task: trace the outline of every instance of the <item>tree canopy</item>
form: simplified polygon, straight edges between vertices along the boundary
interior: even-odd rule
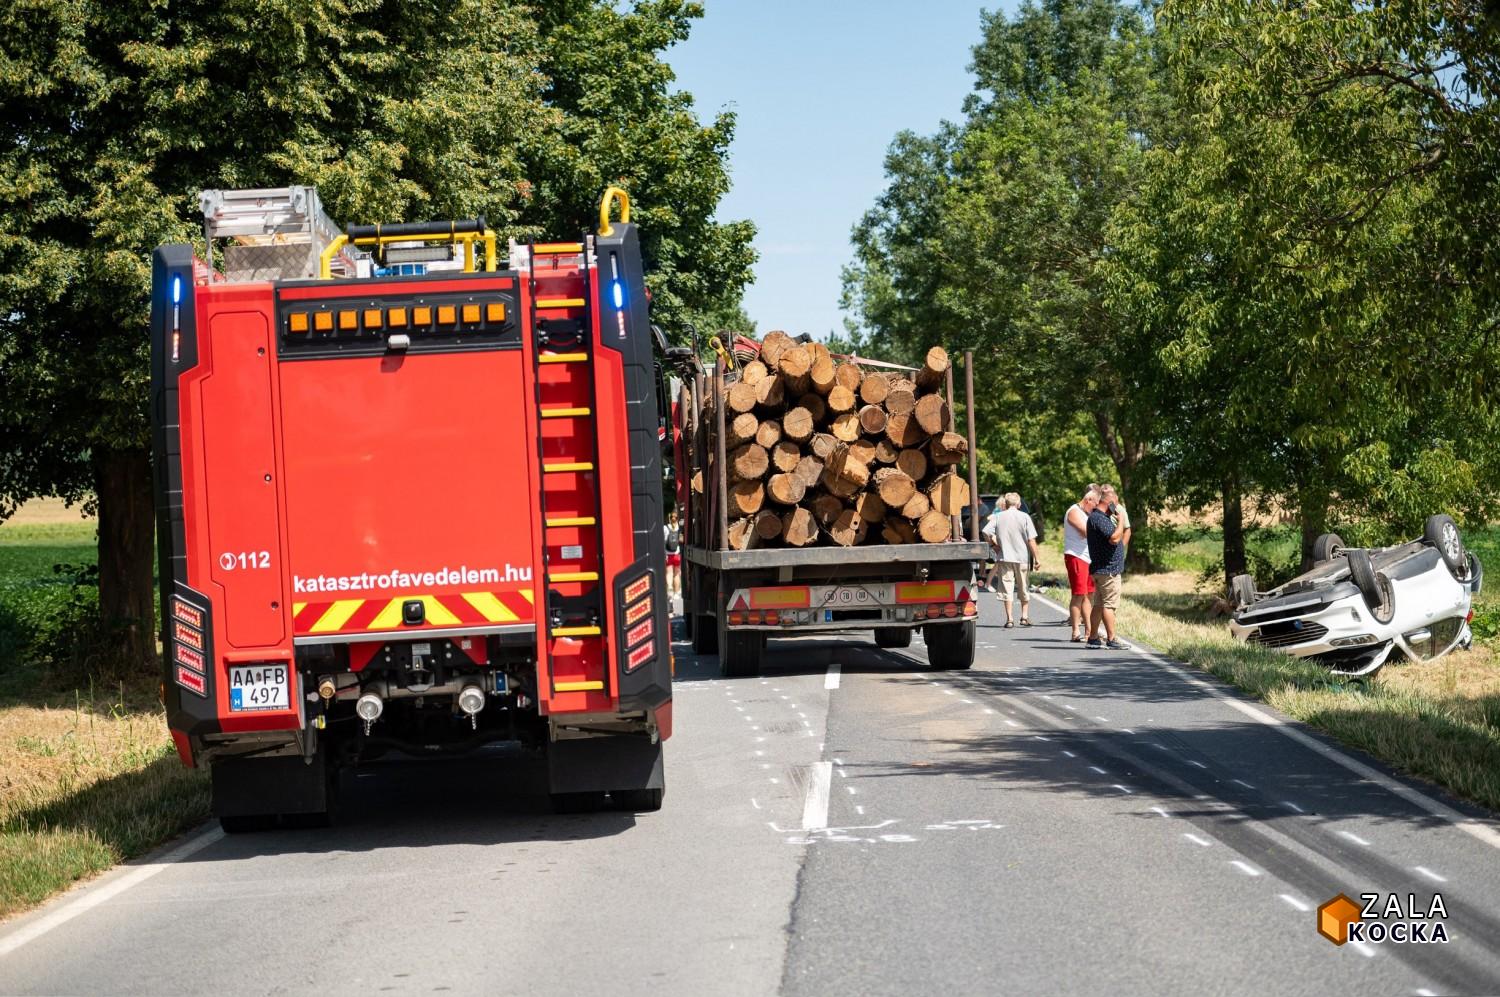
[[[512,0],[459,0],[437,5],[378,0],[175,0],[171,3],[121,4],[97,0],[19,0],[0,11],[0,379],[0,518],[29,496],[50,493],[99,503],[101,611],[133,622],[131,654],[149,657],[151,528],[146,406],[149,254],[160,243],[199,237],[199,190],[314,183],[335,219],[369,221],[484,216],[503,236],[570,235],[586,228],[605,184],[621,184],[634,195],[658,318],[666,325],[735,308],[753,262],[750,223],[712,220],[728,182],[725,158],[735,123],[730,113],[700,123],[690,95],[676,90],[663,53],[687,34],[702,5],[684,0],[641,0],[627,7],[604,0],[568,0],[538,5]]]
[[[998,414],[1020,428],[1043,412],[1053,423],[1087,413],[1096,445],[1138,502],[1220,503],[1236,518],[1244,496],[1272,497],[1291,504],[1301,516],[1305,547],[1332,522],[1373,541],[1413,532],[1435,510],[1481,519],[1494,513],[1500,466],[1484,440],[1498,427],[1495,397],[1497,193],[1496,22],[1477,5],[1404,0],[1388,4],[1167,0],[1156,9],[1105,0],[1025,2],[1013,17],[986,15],[974,54],[975,87],[962,120],[929,137],[898,135],[887,158],[888,188],[854,232],[855,262],[846,273],[846,294],[866,343],[901,343],[936,330],[950,342],[979,346],[985,375],[1017,393]],[[1054,479],[1077,476],[1047,452],[1054,439],[1015,432],[983,441],[1012,448],[980,465],[1043,466]],[[1226,568],[1242,568],[1244,556],[1226,522]]]

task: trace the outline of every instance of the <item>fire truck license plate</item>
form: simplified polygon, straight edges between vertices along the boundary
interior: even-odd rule
[[[285,665],[275,664],[231,668],[230,675],[230,707],[232,711],[258,711],[287,709],[289,705],[289,668]]]

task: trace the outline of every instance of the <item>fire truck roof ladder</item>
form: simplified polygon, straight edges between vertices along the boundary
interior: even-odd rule
[[[227,279],[234,282],[266,280],[317,279],[320,275],[321,258],[325,250],[343,235],[338,225],[324,212],[315,186],[300,185],[277,188],[203,191],[200,197],[210,269],[215,239],[232,240],[224,247],[224,269]],[[350,250],[335,254],[332,270],[338,277],[358,276],[358,257]]]
[[[512,249],[512,263],[527,260],[534,340],[534,380],[539,421],[540,501],[544,573],[542,619],[545,631],[539,634],[539,650],[553,694],[608,691],[610,649],[604,635],[605,608],[603,539],[598,520],[602,514],[597,472],[598,448],[591,312],[588,297],[592,292],[588,248],[581,243],[537,243]]]

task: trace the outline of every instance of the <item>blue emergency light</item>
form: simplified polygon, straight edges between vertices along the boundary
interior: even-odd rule
[[[613,296],[614,306],[618,309],[622,308],[624,303],[624,294],[622,282],[618,279],[613,282]]]

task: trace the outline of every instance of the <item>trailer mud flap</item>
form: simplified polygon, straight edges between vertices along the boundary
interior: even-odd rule
[[[212,813],[217,817],[230,817],[287,814],[312,814],[328,812],[332,800],[336,770],[327,761],[321,751],[310,762],[299,755],[261,758],[222,758],[211,765]]]
[[[550,793],[571,793],[664,788],[664,774],[662,744],[640,735],[619,735],[554,741],[547,746]]]

